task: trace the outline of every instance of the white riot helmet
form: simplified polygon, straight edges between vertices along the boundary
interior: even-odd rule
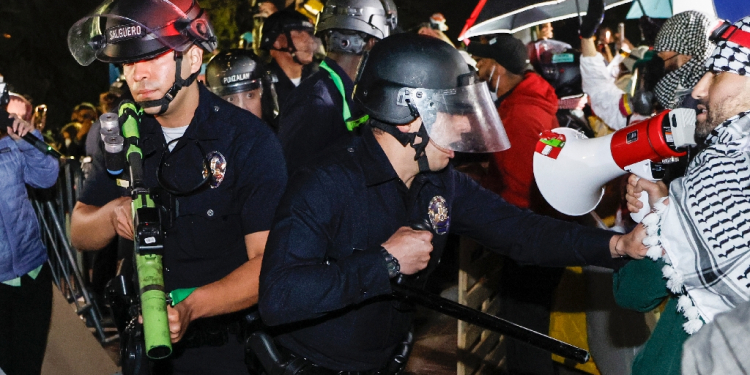
[[[318,14],[316,25],[316,34],[326,39],[326,48],[331,51],[355,54],[363,54],[367,36],[383,39],[391,34],[397,25],[397,8],[392,0],[328,0],[322,12]]]

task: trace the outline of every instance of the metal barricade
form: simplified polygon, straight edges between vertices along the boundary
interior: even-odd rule
[[[30,200],[37,216],[42,234],[42,240],[48,251],[48,263],[51,269],[54,282],[69,302],[75,305],[77,314],[85,319],[88,326],[93,328],[95,335],[102,345],[117,339],[117,334],[107,336],[103,326],[101,312],[102,306],[98,306],[96,300],[88,288],[81,271],[82,267],[81,254],[72,247],[69,238],[70,217],[77,200],[77,196],[83,185],[83,175],[80,162],[70,159],[61,159],[59,178],[55,186],[49,189],[28,189]]]

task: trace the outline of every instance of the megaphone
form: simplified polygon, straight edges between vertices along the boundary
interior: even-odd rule
[[[661,179],[659,175],[661,164],[674,162],[687,153],[681,149],[686,146],[695,144],[694,138],[696,115],[694,109],[675,109],[664,111],[644,121],[635,123],[607,136],[590,139],[578,131],[568,128],[557,128],[543,133],[536,146],[533,161],[534,174],[539,190],[550,205],[561,213],[573,216],[580,216],[590,212],[598,205],[604,193],[603,185],[615,178],[628,173],[633,173],[642,178],[653,180]],[[647,198],[646,194],[642,194],[642,198]]]

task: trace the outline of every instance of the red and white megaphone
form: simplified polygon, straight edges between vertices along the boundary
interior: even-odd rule
[[[568,128],[558,128],[543,133],[536,147],[533,162],[534,174],[539,190],[550,205],[557,210],[565,214],[574,216],[583,215],[593,210],[599,203],[604,193],[603,185],[615,178],[629,172],[650,180],[656,180],[662,178],[651,169],[661,165],[652,163],[671,163],[687,153],[680,148],[695,144],[694,138],[696,115],[694,109],[676,109],[664,111],[646,120],[633,124],[604,137],[589,139],[578,131]],[[646,202],[642,211],[644,215],[649,212],[647,194],[642,194],[641,200]],[[634,219],[639,222],[640,218],[634,215]]]

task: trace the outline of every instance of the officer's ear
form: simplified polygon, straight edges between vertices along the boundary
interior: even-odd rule
[[[279,35],[273,45],[273,48],[278,50],[282,50],[288,47],[288,43],[287,38],[285,34],[279,34]]]
[[[187,63],[189,65],[187,70],[192,74],[200,71],[203,59],[203,49],[196,45],[192,45],[187,51],[183,53],[183,64]]]

